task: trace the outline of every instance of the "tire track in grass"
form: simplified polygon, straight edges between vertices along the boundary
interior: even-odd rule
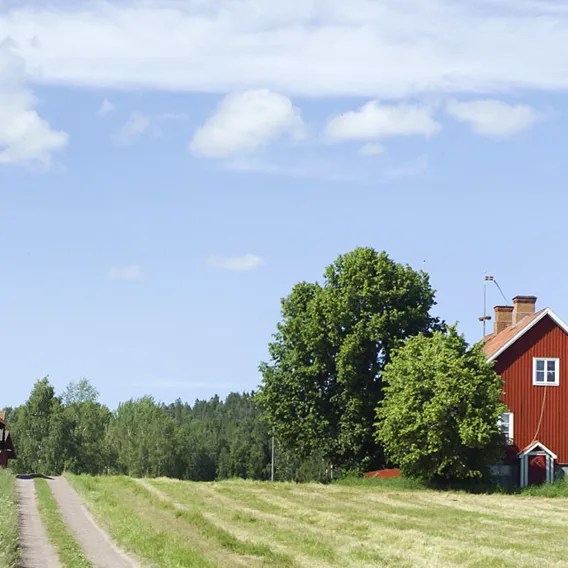
[[[46,480],[42,478],[35,478],[35,485],[39,508],[41,518],[46,529],[49,540],[54,545],[57,550],[61,565],[65,568],[93,568],[93,566],[74,537],[68,530],[64,522],[58,509],[57,504],[53,496]]]
[[[109,536],[88,512],[76,491],[72,488],[65,477],[57,477],[48,481],[49,486],[64,521],[77,540],[92,564],[100,568],[139,568],[137,562],[122,550],[111,540]]]
[[[30,475],[19,475],[17,481],[19,521],[19,543],[22,553],[21,566],[27,568],[61,568],[57,553],[55,549],[48,539],[47,532],[40,516],[37,497],[35,488],[34,477]]]

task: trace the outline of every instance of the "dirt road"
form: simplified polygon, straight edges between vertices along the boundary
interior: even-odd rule
[[[99,568],[139,568],[137,564],[118,549],[94,521],[83,505],[78,495],[64,477],[58,477],[48,482],[64,520],[92,563]]]
[[[20,476],[17,480],[18,502],[20,526],[20,545],[22,549],[22,557],[21,568],[61,568],[56,551],[53,546],[49,543],[45,529],[40,518],[37,502],[33,477],[29,476]]]

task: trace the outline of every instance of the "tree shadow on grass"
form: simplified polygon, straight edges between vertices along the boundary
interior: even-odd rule
[[[15,477],[18,479],[27,480],[32,480],[38,478],[49,480],[53,480],[55,478],[47,476],[46,476],[42,474],[19,474]]]

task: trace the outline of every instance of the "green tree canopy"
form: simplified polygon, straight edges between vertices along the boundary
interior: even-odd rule
[[[68,384],[62,396],[62,400],[65,405],[70,405],[76,403],[97,402],[99,394],[97,390],[85,377],[76,382],[73,381]]]
[[[323,284],[302,282],[295,286],[290,295],[282,300],[282,319],[269,349],[270,361],[260,366],[263,377],[258,399],[275,434],[281,443],[303,455],[319,454],[338,466],[353,467],[378,467],[382,461],[381,450],[374,437],[373,421],[376,407],[382,395],[381,375],[393,348],[408,337],[435,329],[439,322],[429,314],[434,302],[434,293],[427,274],[395,262],[384,252],[379,253],[371,248],[359,248],[340,257],[325,270]]]
[[[35,383],[29,398],[26,403],[12,414],[10,424],[17,450],[18,458],[12,466],[19,472],[27,473],[34,472],[46,474],[59,473],[63,470],[67,452],[66,448],[70,441],[66,433],[66,421],[60,400],[55,395],[54,389],[47,377]]]
[[[395,352],[383,375],[385,397],[379,404],[377,411],[377,440],[381,443],[390,462],[400,468],[403,475],[427,480],[464,481],[487,476],[490,465],[500,462],[505,441],[498,425],[499,418],[506,409],[500,398],[502,391],[502,380],[488,363],[480,345],[469,348],[464,338],[452,326],[447,333],[437,332],[430,337],[421,335],[411,338]]]

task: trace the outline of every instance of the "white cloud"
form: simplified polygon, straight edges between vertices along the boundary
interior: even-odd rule
[[[355,111],[350,111],[331,118],[326,125],[325,133],[330,139],[343,140],[367,140],[384,138],[394,136],[400,136],[421,135],[427,137],[437,134],[441,129],[441,125],[432,118],[432,109],[422,106],[403,103],[396,105],[388,105],[382,104],[377,101],[370,101]]]
[[[543,117],[536,110],[529,106],[521,104],[515,105],[510,105],[497,100],[488,100],[464,102],[452,101],[447,105],[447,112],[455,119],[469,124],[472,130],[478,134],[489,137],[500,138],[510,137],[530,128]]]
[[[304,131],[304,127],[299,110],[295,108],[288,97],[263,89],[230,94],[223,99],[216,111],[202,127],[198,129],[189,145],[189,149],[193,154],[216,158],[221,158],[254,151],[287,134],[293,137],[301,137]]]
[[[138,111],[133,111],[126,122],[115,135],[115,141],[123,146],[131,143],[137,138],[148,130],[151,123],[149,117]]]
[[[373,98],[396,98],[423,93],[496,93],[518,88],[568,91],[568,53],[565,47],[568,34],[568,5],[564,2],[513,0],[440,0],[433,2],[421,0],[328,0],[317,2],[302,0],[241,0],[190,1],[158,0],[132,0],[128,2],[55,0],[49,3],[24,0],[0,14],[0,37],[13,36],[37,83],[90,86],[101,88],[156,89],[226,93],[235,90],[266,88],[291,95],[324,96],[352,95]]]
[[[142,268],[137,265],[130,265],[126,266],[118,267],[113,267],[108,270],[107,274],[107,278],[110,280],[128,281],[139,280],[142,276]]]
[[[115,106],[109,99],[105,98],[102,103],[100,108],[99,109],[98,113],[101,117],[105,117],[116,110]]]
[[[379,155],[384,153],[385,149],[381,144],[375,143],[367,143],[360,148],[359,153],[366,156],[370,156]]]
[[[68,142],[68,136],[65,132],[52,129],[49,123],[39,115],[35,108],[37,102],[31,91],[26,88],[25,83],[26,76],[24,65],[14,54],[15,45],[11,42],[6,40],[0,44],[0,164],[24,165],[31,164],[37,164],[43,167],[50,167],[52,160],[52,154],[66,146]]]
[[[261,257],[251,254],[245,254],[241,256],[229,257],[219,257],[213,256],[208,259],[208,264],[210,267],[233,271],[247,271],[255,269],[263,265],[264,261]]]

